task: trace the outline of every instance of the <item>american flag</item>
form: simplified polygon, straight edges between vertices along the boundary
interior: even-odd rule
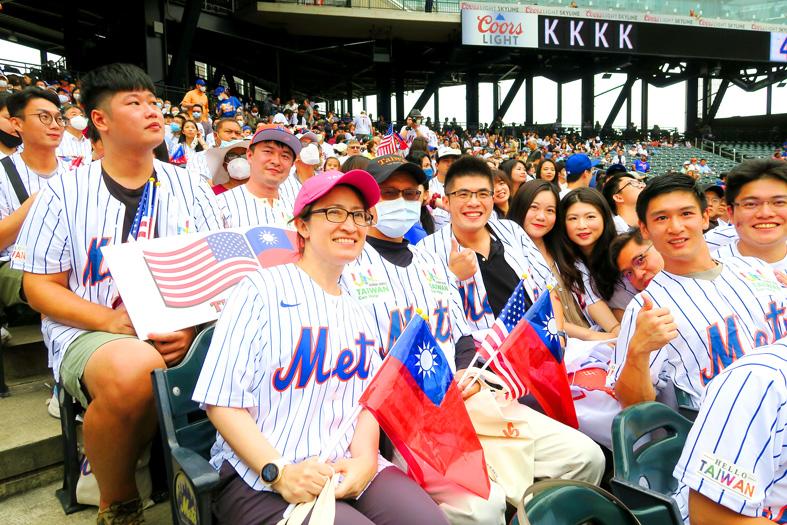
[[[161,251],[143,251],[143,255],[164,302],[167,307],[185,308],[201,304],[234,285],[249,273],[260,268],[257,256],[251,250],[244,235],[233,232],[217,232],[209,235],[184,247],[175,250]]]
[[[498,376],[508,389],[513,399],[518,399],[527,394],[528,390],[524,383],[520,379],[505,354],[498,351],[499,347],[522,319],[527,311],[526,295],[523,280],[521,280],[504,307],[500,315],[490,329],[484,341],[478,349],[479,355],[487,361],[492,360],[489,366]]]
[[[407,143],[399,135],[393,131],[393,126],[392,122],[389,126],[387,133],[382,139],[377,148],[377,156],[380,156],[397,153],[401,150],[407,149]]]
[[[155,221],[158,205],[158,191],[159,183],[155,177],[151,177],[145,186],[133,221],[129,233],[129,241],[135,240],[152,239],[155,235]]]

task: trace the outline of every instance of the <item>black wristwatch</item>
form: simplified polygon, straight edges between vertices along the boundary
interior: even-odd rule
[[[280,457],[264,465],[260,472],[260,477],[266,485],[270,486],[278,482],[282,476],[284,467],[292,462]]]

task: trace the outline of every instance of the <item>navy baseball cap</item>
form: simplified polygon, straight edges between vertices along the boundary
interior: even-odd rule
[[[585,153],[577,153],[569,156],[565,163],[567,174],[571,174],[578,175],[591,168],[599,164],[600,160],[591,160]]]
[[[275,124],[268,124],[260,128],[251,138],[250,147],[262,141],[274,141],[288,146],[293,152],[297,156],[300,152],[302,148],[302,144],[298,138],[288,129],[282,126]]]
[[[214,91],[214,95],[218,96],[219,95],[225,91],[225,88],[222,86],[218,86]]]
[[[195,83],[197,85],[202,85],[204,86],[206,84],[204,80],[200,78],[201,79],[197,79]]]

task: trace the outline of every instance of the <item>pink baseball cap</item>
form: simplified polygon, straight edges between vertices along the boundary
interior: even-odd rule
[[[366,208],[372,208],[380,199],[380,191],[377,182],[366,170],[354,169],[345,173],[335,170],[328,171],[315,175],[307,180],[301,188],[295,200],[293,212],[293,216],[297,217],[306,206],[314,202],[332,190],[336,185],[343,184],[356,188],[362,195]]]

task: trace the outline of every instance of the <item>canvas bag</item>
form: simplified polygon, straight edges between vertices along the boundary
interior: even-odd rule
[[[76,498],[78,503],[85,505],[98,506],[100,497],[98,485],[87,458],[83,453],[80,463],[80,474],[76,488]],[[150,456],[151,444],[148,443],[138,461],[135,475],[138,492],[145,508],[151,507],[153,503],[151,499],[152,489],[152,481],[148,467]]]
[[[311,510],[312,512],[309,522],[310,525],[333,525],[335,520],[335,490],[338,484],[339,475],[333,475],[330,479],[324,486],[317,498],[309,502],[301,503],[297,504],[289,515],[278,522],[277,525],[302,525]]]

